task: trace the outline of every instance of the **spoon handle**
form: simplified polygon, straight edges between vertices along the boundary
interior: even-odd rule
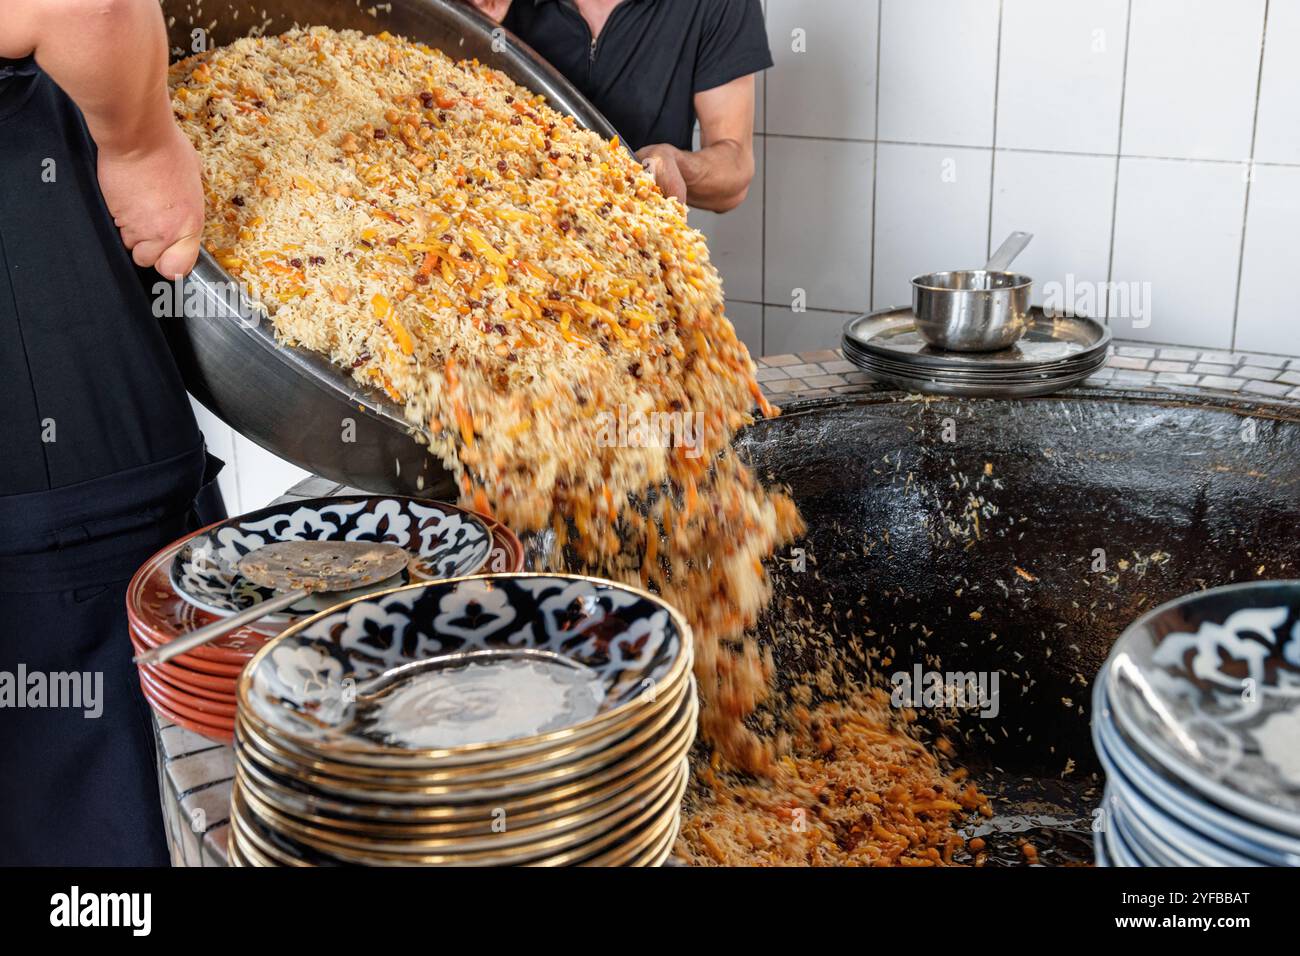
[[[149,650],[135,657],[134,661],[138,664],[161,663],[236,630],[267,615],[286,608],[309,595],[308,590],[298,590],[281,594],[230,616],[217,621],[184,635],[166,644]]]
[[[985,272],[1005,272],[1013,261],[1026,247],[1033,238],[1033,234],[1021,231],[1017,231],[1010,234],[1002,244],[990,257],[985,267]]]

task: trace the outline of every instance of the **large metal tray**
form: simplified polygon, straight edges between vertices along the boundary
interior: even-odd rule
[[[244,298],[233,301],[222,292],[233,287],[232,278],[205,252],[184,288],[185,317],[165,321],[169,341],[191,394],[223,421],[259,445],[309,471],[369,492],[443,496],[455,494],[450,477],[416,440],[399,407],[380,392],[365,388],[318,353],[278,345],[270,325]],[[162,0],[174,59],[193,53],[196,41],[218,46],[252,33],[273,35],[298,25],[319,25],[375,33],[385,30],[427,43],[455,57],[474,58],[499,69],[523,85],[546,96],[552,106],[608,138],[617,134],[607,120],[564,78],[522,42],[467,6],[451,0],[393,0],[375,7],[349,0],[207,0]]]

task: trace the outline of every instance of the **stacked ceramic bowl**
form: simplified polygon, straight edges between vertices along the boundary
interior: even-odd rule
[[[572,576],[507,574],[412,585],[352,600],[290,628],[258,652],[239,681],[230,859],[236,865],[658,865],[667,858],[676,835],[697,717],[690,628],[675,610],[649,593],[606,581]]]
[[[235,570],[239,559],[257,547],[288,540],[371,540],[395,543],[411,552],[410,564],[391,584],[489,571],[519,571],[525,556],[519,540],[500,523],[446,504],[407,498],[359,496],[293,501],[220,522],[183,539],[156,554],[138,571],[128,589],[127,606],[131,638],[136,654],[161,646],[209,623],[264,601],[274,593],[254,586]],[[248,661],[272,636],[351,595],[346,594],[308,600],[163,663],[140,665],[139,676],[143,693],[158,714],[197,733],[226,743],[232,739],[236,712],[235,681]]]
[[[1092,735],[1107,775],[1104,809],[1095,837],[1098,863],[1117,866],[1300,866],[1300,580],[1225,586],[1178,599],[1141,618],[1120,637],[1094,685]]]

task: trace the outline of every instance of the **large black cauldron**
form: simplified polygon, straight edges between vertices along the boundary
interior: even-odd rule
[[[1175,596],[1235,581],[1300,576],[1300,410],[1077,393],[1070,396],[1013,401],[904,400],[890,393],[788,406],[784,417],[755,425],[741,437],[742,448],[764,480],[788,484],[808,524],[808,536],[778,562],[776,599],[761,627],[786,679],[835,658],[841,675],[885,681],[920,664],[924,671],[996,673],[999,687],[996,717],[957,707],[923,712],[923,721],[960,741],[957,757],[1002,798],[995,827],[1036,831],[1036,842],[1056,845],[1065,859],[1090,857],[1087,832],[1100,787],[1088,730],[1090,684],[1118,634],[1142,613]],[[824,641],[789,640],[816,631]]]

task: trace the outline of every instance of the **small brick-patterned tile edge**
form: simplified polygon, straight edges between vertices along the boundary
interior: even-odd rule
[[[1280,356],[1120,344],[1115,347],[1106,366],[1079,387],[1089,388],[1156,389],[1192,394],[1250,394],[1253,400],[1289,402],[1300,399],[1300,359]],[[897,389],[859,370],[838,351],[766,356],[757,360],[758,379],[765,393],[775,401],[782,402]]]

